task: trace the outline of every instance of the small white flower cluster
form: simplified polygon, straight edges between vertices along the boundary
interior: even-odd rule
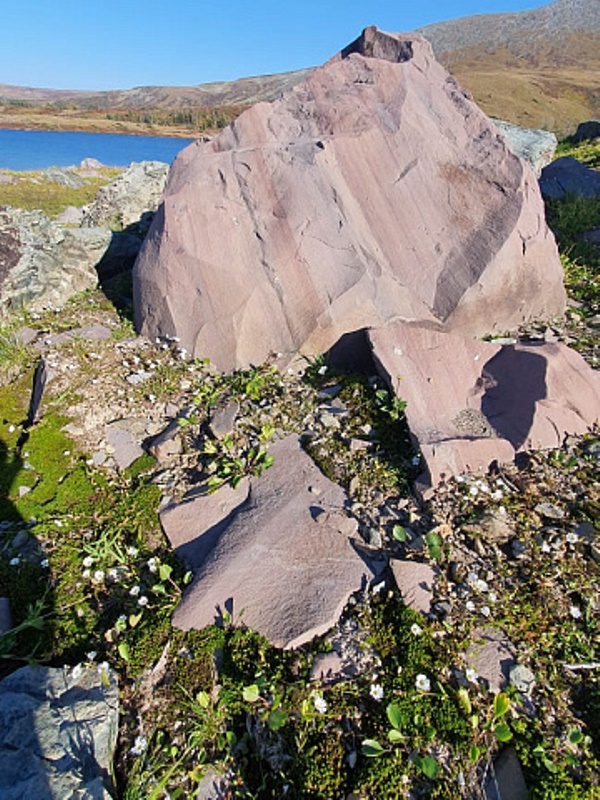
[[[327,712],[328,706],[327,702],[320,693],[315,693],[313,697],[313,703],[316,711],[321,714],[325,714]]]
[[[384,690],[381,685],[376,683],[372,683],[370,687],[369,693],[372,698],[378,702],[382,700],[384,696]]]
[[[424,692],[429,692],[431,688],[430,680],[425,674],[421,673],[416,676],[415,686],[417,690]]]

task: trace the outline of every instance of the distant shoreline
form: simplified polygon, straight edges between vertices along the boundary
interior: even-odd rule
[[[45,115],[32,115],[25,120],[20,114],[18,120],[6,114],[0,113],[0,129],[30,131],[36,130],[52,132],[119,134],[145,136],[157,136],[177,139],[198,138],[199,132],[191,127],[177,126],[146,125],[141,123],[129,123],[121,121],[116,121],[111,124],[110,120],[74,116],[67,119],[56,117],[50,119]]]

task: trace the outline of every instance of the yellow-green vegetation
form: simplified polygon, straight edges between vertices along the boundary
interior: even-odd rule
[[[224,376],[206,362],[191,360],[173,339],[153,344],[133,339],[131,328],[99,293],[91,292],[37,319],[22,319],[47,334],[92,322],[110,322],[114,336],[103,344],[75,340],[61,346],[66,370],[48,388],[39,422],[26,422],[37,350],[16,344],[16,321],[0,334],[0,596],[10,597],[15,628],[0,638],[0,671],[27,662],[110,665],[119,671],[122,710],[116,768],[118,796],[132,800],[193,797],[208,767],[228,776],[232,798],[293,798],[478,798],[492,761],[508,744],[516,749],[533,800],[600,799],[600,694],[597,645],[600,635],[596,604],[600,586],[597,537],[600,503],[597,473],[600,445],[597,434],[570,438],[560,450],[532,455],[480,478],[458,480],[426,506],[418,506],[409,489],[419,460],[411,446],[401,403],[377,380],[337,372],[324,356],[289,375],[265,364]],[[430,564],[439,570],[436,611],[427,617],[406,607],[390,575],[384,574],[350,602],[339,625],[344,640],[325,637],[292,652],[279,650],[225,612],[220,625],[186,633],[170,627],[171,613],[191,578],[175,557],[160,528],[157,515],[163,487],[176,496],[191,487],[210,490],[269,468],[269,443],[278,430],[297,431],[323,471],[346,488],[352,508],[364,529],[377,509],[393,509],[383,525],[383,548],[388,555]],[[141,416],[170,401],[187,410],[179,425],[183,449],[176,466],[165,469],[146,454],[124,471],[96,466],[84,444],[65,431],[64,422],[116,397],[125,414]],[[597,310],[597,262],[593,250],[579,250],[581,231],[597,224],[594,202],[565,200],[548,211],[565,258],[569,294],[581,303],[575,312],[579,342],[595,338],[590,324]],[[483,627],[503,631],[515,647],[515,658],[536,676],[531,696],[510,682],[496,695],[471,665],[467,653]],[[341,646],[359,668],[330,685],[310,678],[315,656]],[[511,544],[486,546],[467,531],[489,513],[512,520],[515,536]],[[233,433],[217,439],[207,424],[214,407],[230,402],[240,407]],[[460,578],[454,572],[457,549],[473,559]],[[323,412],[334,399],[340,412],[333,423]],[[133,371],[145,377],[138,385],[126,382]]]
[[[7,205],[29,210],[41,210],[51,218],[58,216],[69,206],[79,207],[91,202],[96,195],[100,187],[110,182],[122,170],[118,168],[102,167],[96,171],[102,174],[94,176],[79,176],[83,185],[76,187],[67,186],[54,180],[42,171],[27,171],[21,172],[3,171],[3,175],[15,182],[0,181],[0,206]],[[73,172],[77,175],[77,169],[73,168]]]

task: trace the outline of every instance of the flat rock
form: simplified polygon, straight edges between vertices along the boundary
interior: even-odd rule
[[[327,351],[346,334],[400,319],[479,334],[516,328],[525,319],[548,317],[562,312],[565,302],[562,268],[533,170],[510,150],[503,136],[435,59],[428,43],[417,34],[388,34],[368,27],[356,41],[273,103],[257,103],[211,140],[192,144],[180,153],[171,168],[163,199],[134,268],[134,301],[137,329],[150,337],[176,335],[193,357],[208,357],[221,371],[261,363],[272,353],[316,355]]]
[[[117,420],[106,425],[104,431],[105,438],[112,451],[112,455],[116,464],[120,469],[124,469],[131,465],[135,460],[144,454],[144,452],[140,444],[140,437],[138,431],[138,426],[134,420],[124,419],[122,420]]]
[[[4,800],[21,800],[25,798],[64,798],[68,800],[106,800],[110,797],[112,760],[117,741],[119,700],[116,674],[110,669],[103,680],[95,668],[82,668],[80,674],[67,668],[23,667],[0,681],[0,797]]]
[[[259,478],[251,478],[247,486],[228,491],[219,510],[219,492],[184,503],[182,511],[176,507],[161,512],[162,526],[178,552],[185,547],[188,559],[195,563],[195,578],[174,614],[173,624],[185,630],[192,628],[200,629],[219,620],[226,610],[235,624],[240,621],[262,634],[278,647],[296,647],[325,632],[334,625],[351,594],[360,589],[371,571],[359,554],[360,547],[352,544],[358,538],[356,521],[346,514],[347,497],[342,489],[326,479],[302,449],[296,435],[289,435],[269,447],[275,463]]]
[[[468,665],[476,671],[479,677],[487,681],[492,692],[496,693],[508,685],[510,670],[515,664],[515,647],[502,630],[492,628],[485,628],[474,632],[473,641],[467,651],[466,658]]]
[[[404,603],[415,610],[425,614],[429,613],[433,594],[433,587],[438,570],[428,564],[411,561],[404,561],[393,559],[390,564],[397,586],[401,593]]]
[[[406,415],[411,430],[418,440],[430,474],[423,480],[423,485],[435,485],[451,476],[464,472],[486,471],[493,460],[511,462],[517,450],[560,447],[565,434],[583,434],[597,421],[600,408],[600,375],[589,367],[580,355],[561,344],[518,344],[500,345],[456,333],[448,333],[401,323],[395,323],[369,333],[376,359],[389,383],[406,403]]]

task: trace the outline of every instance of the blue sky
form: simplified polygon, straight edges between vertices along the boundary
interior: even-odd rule
[[[519,11],[544,6],[543,0],[306,0],[290,2],[283,0],[82,0],[3,0],[0,16],[0,83],[48,88],[97,89],[122,89],[145,85],[189,85],[292,70],[323,63],[370,24],[392,31],[409,31],[426,24],[473,14]]]

